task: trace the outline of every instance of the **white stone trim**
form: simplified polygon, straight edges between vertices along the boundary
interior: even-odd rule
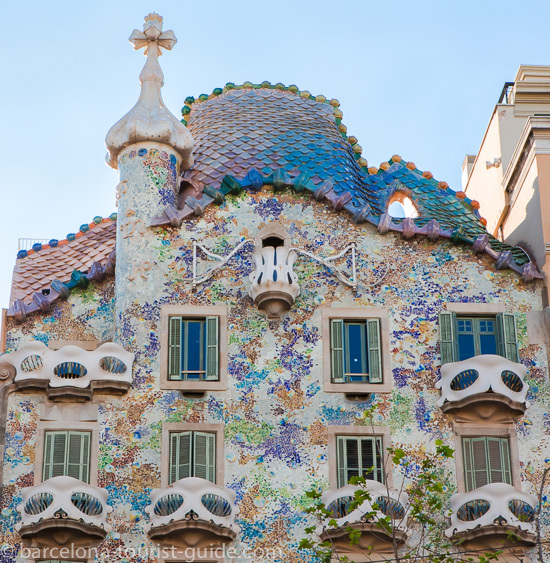
[[[96,349],[91,351],[70,345],[57,350],[52,350],[40,341],[34,341],[13,352],[2,356],[4,362],[8,363],[15,367],[17,371],[15,382],[33,380],[46,380],[51,388],[74,387],[82,389],[89,388],[92,381],[132,383],[132,366],[134,359],[134,355],[115,343],[106,343]],[[64,362],[74,362],[82,364],[88,372],[82,377],[71,379],[65,379],[55,375],[54,368]],[[106,371],[100,367],[100,360],[106,357],[114,357],[126,364],[126,369],[124,373],[117,374]],[[24,360],[31,356],[39,356],[43,365],[31,371],[25,371],[22,367]]]
[[[508,525],[519,528],[534,535],[535,529],[534,523],[525,522],[519,519],[509,510],[508,503],[512,500],[520,500],[529,504],[536,512],[537,502],[537,497],[523,492],[510,485],[503,483],[492,483],[466,493],[459,493],[451,496],[451,527],[445,531],[447,537],[479,527],[492,526],[497,518],[502,517],[506,519]],[[475,500],[486,500],[491,504],[488,512],[476,519],[468,522],[462,521],[457,518],[457,511],[466,503]]]
[[[109,532],[111,527],[107,522],[108,514],[114,510],[107,503],[108,494],[107,490],[89,485],[72,477],[60,476],[49,479],[41,484],[21,489],[22,502],[17,506],[17,510],[21,515],[21,521],[15,526],[18,531],[24,526],[35,524],[42,520],[55,519],[54,514],[61,509],[66,512],[69,518],[99,527]],[[78,509],[71,501],[72,493],[88,493],[96,498],[102,504],[102,512],[98,515],[88,515]],[[46,493],[53,496],[53,502],[41,512],[34,515],[28,514],[25,510],[25,505],[31,498],[41,493]]]
[[[235,515],[239,512],[236,503],[236,493],[232,490],[218,486],[204,479],[193,477],[189,477],[180,480],[165,488],[151,490],[151,503],[144,509],[150,518],[150,522],[146,527],[146,532],[154,527],[166,525],[171,522],[183,521],[191,509],[198,515],[198,519],[207,522],[211,522],[220,527],[228,528],[236,533],[240,532],[240,528],[235,522]],[[226,500],[231,505],[231,514],[227,516],[219,516],[212,513],[204,506],[201,500],[204,494],[214,494]],[[166,495],[180,494],[183,498],[183,504],[174,512],[165,516],[158,516],[154,510],[156,503]]]

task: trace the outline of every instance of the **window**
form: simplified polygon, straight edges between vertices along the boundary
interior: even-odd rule
[[[513,314],[501,313],[491,316],[472,316],[458,315],[454,312],[446,311],[440,313],[439,319],[440,331],[441,356],[443,364],[456,361],[461,361],[482,354],[497,354],[515,362],[519,362],[516,334],[515,318]]]
[[[387,309],[366,307],[364,308],[331,308],[322,310],[323,320],[322,326],[324,386],[326,392],[343,392],[349,395],[386,392],[391,391],[391,379],[389,348],[389,325]]]
[[[177,317],[170,317],[169,324],[169,343],[168,376],[170,380],[203,381],[219,381],[218,360],[219,356],[218,345],[219,338],[218,317],[195,318]]]
[[[341,319],[331,319],[331,356],[332,382],[337,383],[382,383],[382,372],[380,348],[380,328],[379,319],[370,319],[366,320],[354,319],[347,320]]]
[[[44,436],[43,481],[58,476],[70,476],[86,483],[90,483],[90,446],[91,432],[69,431],[47,431]]]
[[[222,391],[226,389],[227,367],[227,310],[225,306],[190,306],[168,305],[161,308],[161,389],[179,389],[183,391],[203,393],[207,391]]]
[[[170,466],[169,471],[170,475],[169,482],[170,484],[187,477],[198,477],[216,483],[216,435],[213,433],[193,431],[185,431],[183,432],[170,432]]]
[[[338,487],[342,487],[346,485],[352,477],[363,476],[367,479],[375,480],[382,483],[384,482],[382,455],[383,450],[382,437],[378,436],[337,436],[337,447]]]
[[[498,437],[463,437],[462,440],[465,486],[467,492],[491,483],[503,483],[512,484],[511,460],[509,439]]]

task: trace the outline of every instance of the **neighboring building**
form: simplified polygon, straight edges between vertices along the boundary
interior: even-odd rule
[[[513,82],[506,82],[494,111],[477,156],[468,155],[463,162],[463,188],[467,195],[480,203],[487,221],[487,229],[494,236],[511,244],[524,248],[539,266],[547,277],[550,272],[550,263],[546,257],[550,250],[550,66],[531,66],[521,65]]]
[[[135,48],[147,47],[140,100],[108,133],[109,164],[119,170],[118,214],[83,225],[78,233],[19,253],[13,277],[12,302],[3,322],[4,354],[0,359],[0,446],[2,450],[2,562],[59,562],[308,561],[297,547],[308,524],[306,491],[322,486],[343,530],[349,521],[362,529],[374,552],[353,559],[378,561],[388,553],[389,539],[368,523],[360,523],[361,510],[349,514],[349,477],[367,473],[377,498],[390,496],[395,514],[407,507],[406,496],[398,494],[402,473],[390,469],[383,453],[388,446],[403,446],[415,461],[439,439],[456,449],[456,458],[444,466],[452,512],[448,534],[457,533],[465,550],[508,545],[510,531],[520,539],[500,560],[534,561],[536,496],[550,454],[548,408],[549,393],[541,275],[526,253],[487,234],[477,204],[395,155],[377,168],[368,168],[356,139],[347,136],[338,102],[281,84],[233,85],[185,101],[183,125],[169,113],[159,96],[163,78],[157,59],[161,47],[170,49],[176,41],[171,31],[162,32],[161,17],[150,14],[142,31],[131,34]],[[542,519],[542,540],[550,539],[548,515]],[[374,405],[374,425],[365,419],[364,410]],[[342,550],[349,549],[335,532],[331,537]]]

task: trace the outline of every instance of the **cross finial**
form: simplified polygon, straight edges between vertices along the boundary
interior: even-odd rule
[[[193,141],[191,134],[179,120],[171,114],[162,101],[161,90],[163,83],[163,74],[157,58],[162,54],[161,48],[171,50],[177,41],[173,31],[162,31],[162,17],[154,13],[145,16],[143,31],[134,30],[129,39],[135,50],[145,48],[146,62],[140,74],[141,94],[135,106],[111,128],[106,137],[106,142],[108,149],[107,161],[112,168],[117,168],[117,158],[121,150],[133,144],[148,141],[167,144],[175,149],[181,155],[181,168],[186,171],[193,163],[192,155]]]
[[[157,48],[155,55],[162,55],[160,47],[171,50],[177,41],[174,32],[170,30],[163,32],[162,27],[163,18],[159,15],[155,13],[150,13],[145,18],[145,22],[143,28],[143,32],[135,29],[128,40],[134,45],[134,49],[138,50],[145,47],[145,55],[149,55],[149,48],[153,43]]]

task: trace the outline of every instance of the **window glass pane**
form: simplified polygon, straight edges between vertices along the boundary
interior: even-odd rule
[[[473,333],[471,334],[461,334],[459,330],[457,337],[458,342],[459,356],[458,360],[460,361],[476,356],[475,347],[475,341]]]
[[[203,379],[205,367],[204,364],[206,340],[204,336],[205,320],[186,320],[182,322],[182,359],[183,373],[186,374],[186,379]]]
[[[495,330],[495,321],[492,319],[479,319],[479,354],[497,354],[497,346]]]
[[[364,321],[363,323],[346,323],[346,372],[349,374],[367,374],[366,357],[366,329]]]

